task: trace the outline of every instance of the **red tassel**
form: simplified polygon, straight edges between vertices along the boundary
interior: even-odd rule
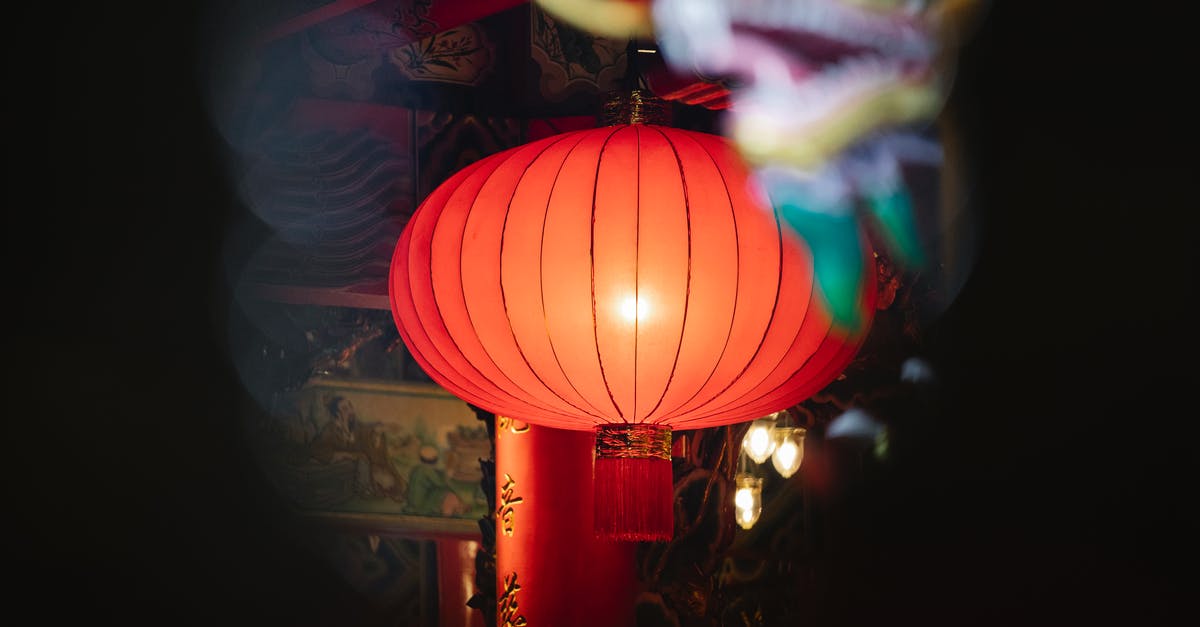
[[[594,468],[594,531],[602,538],[625,541],[669,541],[673,534],[673,486],[671,461],[657,457],[596,457]]]

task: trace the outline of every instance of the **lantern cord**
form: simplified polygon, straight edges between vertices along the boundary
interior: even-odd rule
[[[608,100],[603,104],[602,125],[607,126],[634,124],[644,124],[669,125],[671,114],[669,106],[665,101],[642,90],[635,90],[628,92],[618,92],[611,94]]]
[[[611,457],[619,457],[656,458],[670,461],[671,455],[671,429],[667,426],[639,423],[608,425],[598,428],[595,436],[596,458]]]
[[[671,459],[671,431],[669,427],[639,423],[622,425],[606,425],[598,427],[595,436],[595,455],[593,469],[594,508],[593,527],[598,537],[622,541],[668,541],[673,535],[674,524],[673,503],[673,479]]]
[[[653,95],[642,73],[639,39],[631,38],[627,44],[626,55],[626,71],[619,88],[609,94],[602,106],[600,117],[601,126],[610,126],[630,124],[652,124],[670,126],[672,114],[670,103]]]
[[[623,90],[627,92],[642,91],[649,93],[649,86],[641,72],[640,53],[641,45],[637,38],[630,38],[627,45],[626,52],[626,71],[622,83]]]
[[[598,537],[609,540],[666,542],[672,538],[674,529],[672,465],[670,461],[654,457],[597,457],[594,461],[594,509],[593,530]]]

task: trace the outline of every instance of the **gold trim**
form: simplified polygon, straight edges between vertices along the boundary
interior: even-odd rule
[[[669,125],[671,117],[671,109],[668,102],[640,89],[635,89],[628,92],[617,92],[612,94],[604,104],[601,118],[603,126],[612,126],[628,124],[652,124],[665,126]]]
[[[596,429],[595,450],[597,458],[654,458],[671,460],[671,427],[653,424],[616,424],[614,425],[601,425]]]

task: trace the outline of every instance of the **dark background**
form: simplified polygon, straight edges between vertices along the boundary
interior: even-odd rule
[[[1184,131],[1196,105],[1180,86],[1187,74],[1169,67],[1187,42],[1172,19],[1125,6],[1077,12],[996,1],[964,51],[953,88],[975,176],[971,198],[985,219],[979,266],[954,304],[929,331],[930,358],[944,378],[945,408],[917,434],[924,455],[911,456],[854,531],[860,547],[849,553],[833,592],[850,600],[830,624],[1019,625],[1098,624],[1175,625],[1184,617],[1184,535],[1195,528],[1189,509],[1196,490],[1183,473],[1193,456],[1194,318],[1185,301],[1193,292],[1194,163]],[[205,7],[167,2],[146,6],[88,3],[35,17],[12,8],[6,59],[9,108],[6,246],[10,343],[5,485],[5,563],[14,597],[34,624],[91,623],[178,625],[374,625],[381,621],[331,570],[296,544],[282,524],[284,510],[254,468],[238,434],[237,407],[246,402],[230,364],[224,334],[229,303],[221,257],[226,230],[241,210],[226,169],[225,146],[208,121],[197,70]]]

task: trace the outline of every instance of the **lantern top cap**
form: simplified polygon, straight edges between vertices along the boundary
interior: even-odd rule
[[[668,102],[643,89],[634,89],[626,91],[619,91],[611,93],[603,106],[600,122],[604,126],[612,126],[628,124],[648,124],[669,126],[671,121],[671,109]]]

